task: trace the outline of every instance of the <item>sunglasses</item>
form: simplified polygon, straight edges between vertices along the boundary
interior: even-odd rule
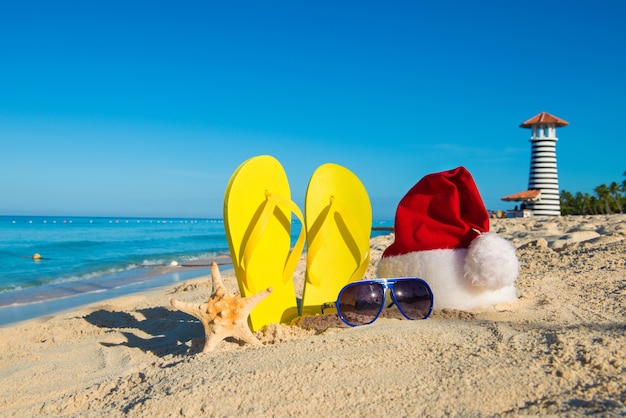
[[[417,278],[388,278],[354,282],[347,285],[340,291],[335,306],[341,320],[349,326],[365,325],[374,322],[381,314],[385,305],[387,289],[391,291],[392,302],[388,307],[395,304],[402,316],[410,320],[426,319],[431,314],[433,306],[433,295],[429,286],[424,280]],[[385,316],[401,318],[394,310],[388,310]]]

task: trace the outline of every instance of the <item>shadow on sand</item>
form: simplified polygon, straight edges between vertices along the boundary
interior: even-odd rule
[[[171,355],[181,355],[197,351],[194,341],[199,339],[204,341],[204,331],[202,326],[196,319],[189,315],[179,311],[170,310],[163,307],[153,307],[155,308],[139,309],[133,314],[125,312],[102,310],[95,311],[84,317],[86,321],[98,327],[117,330],[125,336],[127,341],[123,343],[102,343],[102,345],[109,347],[122,345],[133,348],[137,348],[145,352],[150,352],[160,357]]]

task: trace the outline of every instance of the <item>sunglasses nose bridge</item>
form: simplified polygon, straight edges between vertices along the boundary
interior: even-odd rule
[[[388,305],[390,306],[394,304],[400,309],[395,292],[395,286],[394,288],[395,281],[388,281],[385,286],[386,290],[386,294],[388,292],[390,296],[391,303]]]

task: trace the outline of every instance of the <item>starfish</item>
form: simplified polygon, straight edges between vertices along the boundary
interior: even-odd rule
[[[172,306],[179,310],[195,317],[203,324],[205,333],[205,342],[202,352],[211,352],[224,339],[228,337],[234,337],[253,345],[258,346],[263,345],[251,331],[247,323],[247,318],[254,307],[271,293],[273,289],[269,288],[251,296],[243,298],[239,295],[234,295],[227,291],[222,281],[217,263],[212,263],[211,268],[213,287],[213,293],[206,303],[197,304],[184,302],[173,299],[170,302]]]

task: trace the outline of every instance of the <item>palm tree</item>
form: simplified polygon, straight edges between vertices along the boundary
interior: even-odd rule
[[[566,190],[561,190],[560,199],[561,213],[564,215],[583,215],[590,214],[595,215],[601,213],[610,214],[617,210],[620,213],[624,213],[626,206],[626,180],[623,180],[620,185],[616,182],[612,182],[608,187],[604,184],[597,186],[594,190],[595,196],[585,193],[578,192],[574,195]],[[622,174],[626,177],[626,171]]]
[[[623,198],[625,205],[626,203],[626,180],[623,180],[620,186],[620,190],[622,193],[622,200]],[[625,176],[626,176],[626,171],[622,174]]]
[[[621,196],[620,191],[620,187],[617,182],[612,182],[609,186],[609,192],[613,198],[617,206],[618,212],[622,214]]]
[[[575,196],[575,202],[578,214],[587,214],[589,209],[589,205],[590,197],[588,193],[586,193],[582,194],[581,192],[577,192]]]
[[[622,199],[624,204],[626,204],[626,180],[623,180],[620,187],[620,191],[622,192]],[[626,173],[625,174],[626,176]]]
[[[562,215],[577,215],[576,210],[574,198],[572,194],[566,190],[562,190],[560,196],[560,209]]]
[[[609,206],[610,200],[610,192],[608,187],[604,184],[595,187],[594,191],[598,197],[599,205],[604,207],[601,211],[606,214],[611,214],[610,204]]]
[[[599,201],[598,200],[595,196],[591,196],[589,200],[589,204],[590,214],[596,215],[597,214],[598,214]]]
[[[591,213],[596,213],[592,207],[591,204],[593,198],[587,193],[578,192],[574,195],[566,190],[562,190],[560,195],[561,211],[562,215],[583,215]]]

